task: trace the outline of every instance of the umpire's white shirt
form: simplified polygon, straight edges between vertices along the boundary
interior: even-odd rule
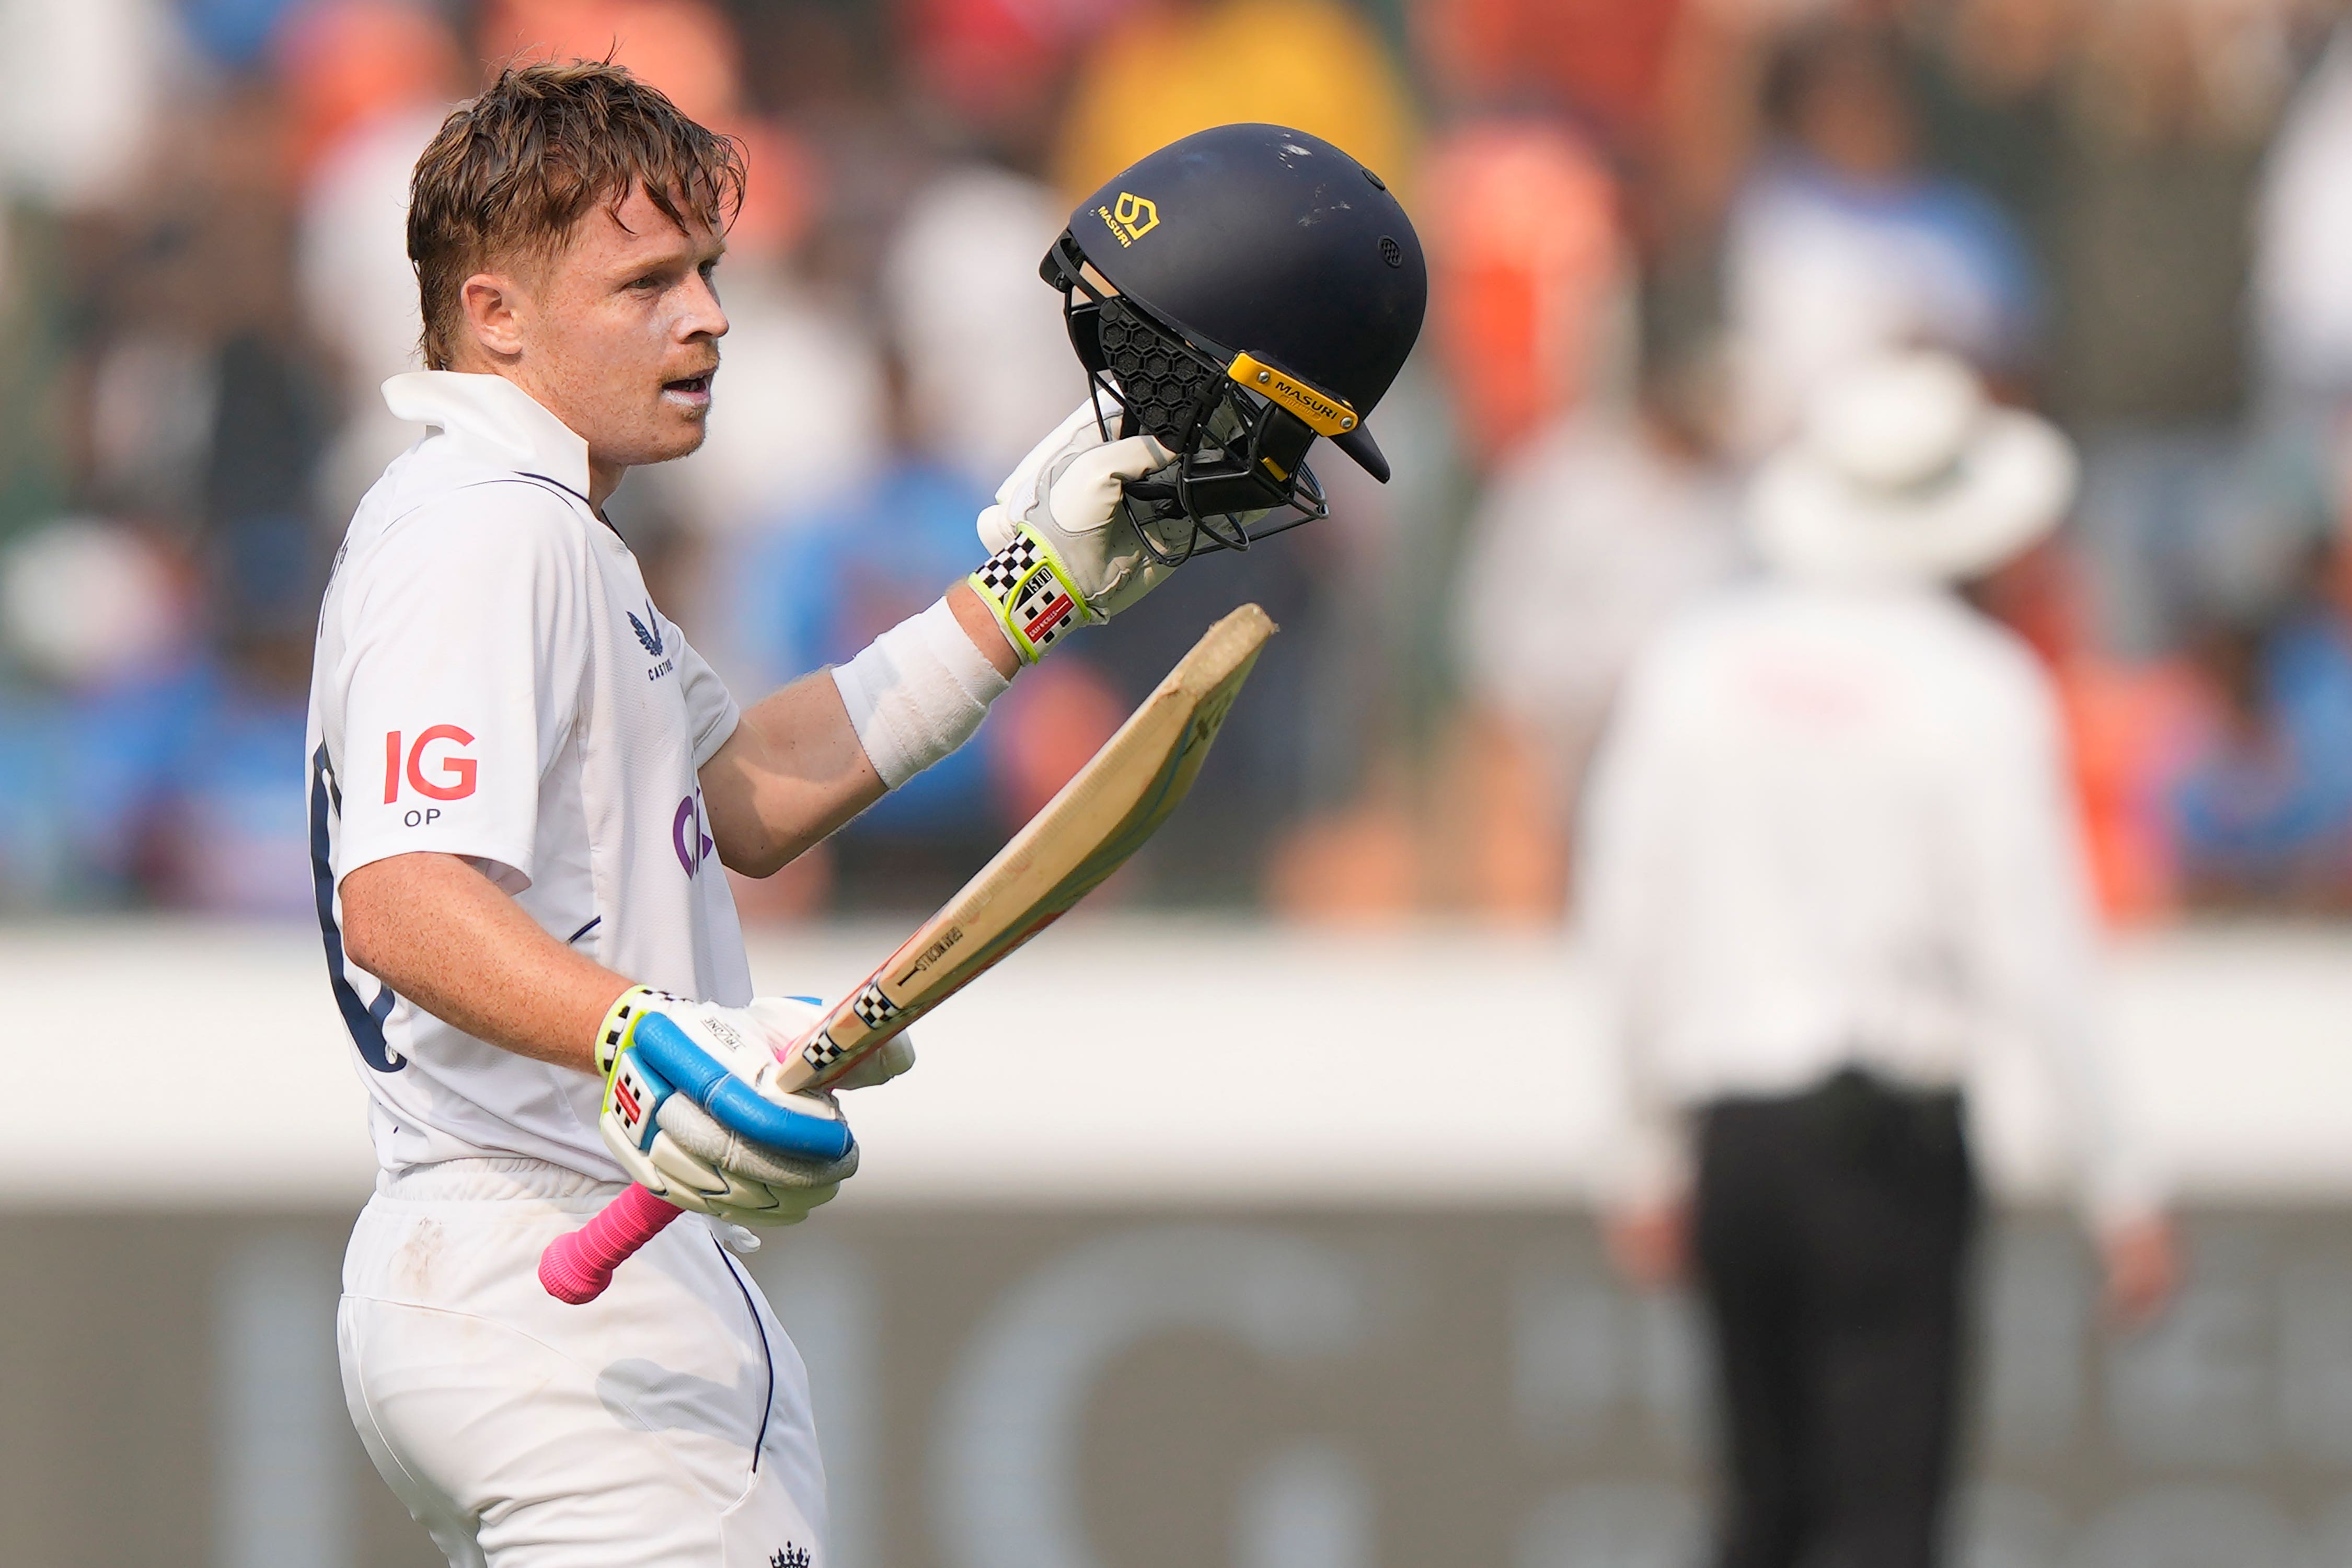
[[[585,442],[512,383],[494,375],[422,372],[388,380],[384,397],[394,415],[430,427],[364,497],[341,551],[320,614],[309,719],[310,830],[317,895],[332,984],[370,1094],[377,1157],[388,1173],[456,1158],[526,1155],[604,1180],[621,1179],[598,1137],[595,1080],[478,1042],[399,997],[348,963],[340,940],[340,883],[360,866],[411,851],[439,851],[473,859],[549,932],[609,967],[653,987],[735,1005],[753,994],[735,909],[707,830],[697,771],[733,732],[740,712],[718,679],[652,603],[628,545],[590,509]]]
[[[1584,822],[1580,903],[1635,1102],[1639,1135],[1616,1171],[1622,1196],[1646,1195],[1678,1179],[1677,1112],[1720,1097],[1798,1092],[1853,1061],[1919,1087],[1958,1085],[1977,1052],[2008,1038],[2047,1052],[2073,1112],[2092,1207],[2116,1214],[2147,1203],[2147,1179],[2126,1156],[2097,1081],[2094,921],[2053,690],[2023,643],[1939,588],[1814,584],[1776,579],[1712,595],[1672,621],[1636,661],[1599,759]]]

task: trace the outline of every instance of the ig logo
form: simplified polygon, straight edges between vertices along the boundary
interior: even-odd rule
[[[455,724],[435,724],[417,734],[404,754],[402,731],[386,733],[383,804],[388,806],[398,805],[404,786],[429,800],[446,802],[468,798],[474,795],[478,784],[478,763],[462,752],[474,742],[475,736]],[[414,827],[436,823],[443,813],[437,805],[426,805],[407,810],[402,819],[405,826]]]
[[[689,878],[694,877],[716,847],[709,835],[699,788],[679,803],[673,822],[673,846],[681,865]]]

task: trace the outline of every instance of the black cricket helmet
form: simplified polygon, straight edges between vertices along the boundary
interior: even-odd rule
[[[1425,312],[1428,273],[1412,224],[1380,176],[1327,141],[1281,126],[1246,123],[1220,126],[1181,139],[1130,165],[1080,205],[1040,267],[1043,279],[1062,292],[1070,341],[1103,396],[1096,401],[1108,439],[1106,401],[1122,410],[1118,437],[1149,433],[1179,456],[1175,463],[1125,487],[1130,513],[1153,553],[1172,563],[1201,549],[1245,549],[1255,540],[1327,513],[1322,489],[1305,458],[1319,435],[1384,483],[1390,468],[1364,422],[1412,350]]]

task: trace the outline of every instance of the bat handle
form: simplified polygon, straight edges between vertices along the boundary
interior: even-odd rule
[[[639,1185],[633,1184],[614,1198],[583,1228],[559,1237],[543,1251],[539,1268],[539,1279],[551,1295],[570,1304],[583,1304],[599,1297],[610,1284],[614,1269],[678,1217],[683,1211]]]

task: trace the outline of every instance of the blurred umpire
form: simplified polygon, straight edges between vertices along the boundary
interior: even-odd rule
[[[1954,1445],[1965,1261],[1979,1204],[1958,1088],[1975,1054],[2009,1037],[2043,1052],[2073,1112],[2084,1205],[2102,1239],[2113,1309],[2126,1318],[2152,1312],[2170,1288],[2174,1251],[2153,1179],[2132,1157],[2097,1079],[2093,923],[2053,687],[2027,647],[1953,591],[2022,553],[2053,529],[2071,500],[2075,465],[2063,437],[2038,418],[1992,406],[1957,360],[1916,351],[1872,362],[1831,381],[1807,409],[1798,436],[1755,477],[1747,519],[1767,574],[1687,609],[1637,661],[1602,749],[1586,817],[1581,902],[1636,1110],[1616,1176],[1609,1238],[1621,1268],[1654,1285],[1694,1265],[1717,1354],[1727,1468],[1717,1562],[1724,1568],[1915,1568],[1937,1562]]]

